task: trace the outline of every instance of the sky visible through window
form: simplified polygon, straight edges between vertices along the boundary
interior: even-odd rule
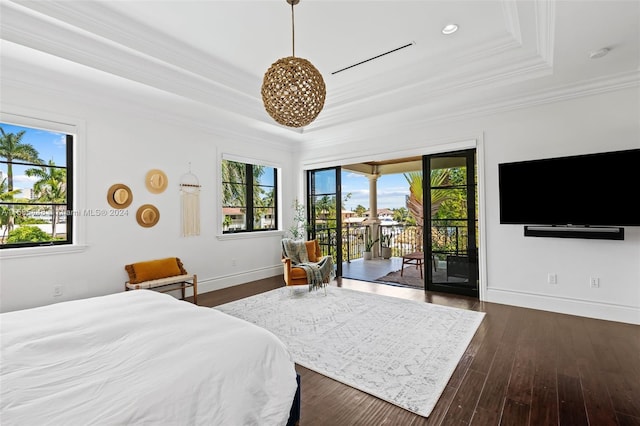
[[[390,175],[384,175],[379,178],[377,182],[377,199],[378,209],[394,209],[406,207],[406,198],[409,194],[409,185],[403,174],[394,174]],[[342,207],[346,210],[354,211],[358,204],[369,209],[369,181],[366,176],[348,171],[343,171],[341,176],[342,184],[342,200],[351,192],[351,197]],[[273,185],[272,181],[267,181],[264,176],[259,179],[260,184],[269,185]]]
[[[4,123],[0,123],[0,125],[6,134],[12,133],[17,134],[21,131],[26,131],[20,142],[26,144],[31,144],[38,152],[40,157],[46,165],[51,159],[56,165],[62,166],[66,166],[66,134],[13,125]],[[13,170],[13,184],[15,189],[19,189],[27,191],[33,187],[33,183],[39,178],[35,177],[27,177],[24,171],[33,166],[24,166],[14,165]],[[0,163],[0,168],[3,178],[7,176],[7,165],[4,163]],[[6,160],[2,157],[1,160]]]
[[[377,182],[377,205],[378,209],[393,209],[402,207],[406,207],[406,196],[409,195],[409,185],[403,174],[394,174],[392,175],[384,175],[379,178]],[[369,209],[369,180],[366,176],[347,171],[343,171],[342,176],[342,193],[343,201],[348,193],[352,194],[343,207],[346,210],[354,210],[359,204]]]

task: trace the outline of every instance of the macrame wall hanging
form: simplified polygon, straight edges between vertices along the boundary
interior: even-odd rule
[[[179,185],[181,194],[181,224],[181,235],[185,237],[200,235],[200,202],[199,198],[201,185],[200,186],[198,177],[191,172],[191,165],[189,162],[189,172],[183,175],[180,179]]]

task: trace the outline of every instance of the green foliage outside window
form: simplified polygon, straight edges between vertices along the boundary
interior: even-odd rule
[[[51,241],[52,237],[46,232],[37,227],[33,226],[22,226],[18,228],[13,230],[9,234],[7,239],[7,243],[35,242],[44,242]]]
[[[223,232],[236,232],[277,229],[276,195],[276,169],[272,167],[245,163],[228,160],[222,160],[222,200],[223,210],[222,218]]]
[[[431,232],[434,251],[452,252],[467,249],[459,245],[466,240],[468,231],[466,221],[467,214],[466,167],[455,167],[443,169],[434,169],[431,173],[431,209],[432,227]],[[423,215],[422,190],[422,172],[404,174],[410,186],[410,194],[407,204],[410,214],[407,224],[412,220],[417,226],[421,227]]]
[[[73,207],[69,204],[67,188],[71,185],[66,172],[71,165],[72,136],[64,134],[0,123],[0,189],[0,247],[28,246],[41,241],[55,241],[59,243],[71,243],[71,219],[64,216],[66,211],[71,211]],[[46,162],[41,159],[39,149],[43,149],[51,155],[56,155],[67,165],[58,165],[52,158]],[[48,233],[36,227],[24,226],[30,224],[43,224],[51,231]],[[32,178],[27,184],[23,178],[15,187],[17,176]],[[59,233],[59,223],[66,223],[67,228],[63,226],[63,231]],[[49,237],[44,238],[43,233]]]

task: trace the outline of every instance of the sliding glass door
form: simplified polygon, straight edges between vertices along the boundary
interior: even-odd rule
[[[342,209],[340,197],[341,185],[341,170],[339,166],[334,168],[312,170],[307,172],[308,215],[309,231],[309,239],[318,239],[323,255],[331,255],[337,268],[337,276],[342,276],[341,217],[340,213]]]
[[[475,150],[467,150],[457,152],[423,156],[423,176],[430,176],[423,186],[423,200],[425,200],[424,229],[431,231],[424,232],[425,276],[425,285],[427,290],[461,294],[478,297],[479,280],[478,263],[477,178]]]

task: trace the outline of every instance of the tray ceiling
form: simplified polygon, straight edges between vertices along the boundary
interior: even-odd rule
[[[262,107],[260,93],[263,73],[277,59],[291,54],[291,9],[284,0],[242,1],[1,1],[2,70],[7,79],[19,79],[19,74],[45,72],[75,78],[81,88],[83,82],[108,89],[117,87],[151,104],[189,102],[217,109],[225,120],[241,122],[248,128],[298,141],[308,135],[330,139],[347,126],[366,126],[374,120],[398,123],[420,121],[530,104],[639,85],[639,1],[353,1],[303,0],[295,7],[296,55],[310,60],[323,75],[327,88],[327,102],[317,120],[302,130],[286,129],[272,121]],[[405,48],[332,75],[334,72],[408,44]],[[589,59],[589,52],[606,47],[611,51],[601,59]],[[456,23],[460,29],[452,35],[443,35],[440,30],[448,23]]]

